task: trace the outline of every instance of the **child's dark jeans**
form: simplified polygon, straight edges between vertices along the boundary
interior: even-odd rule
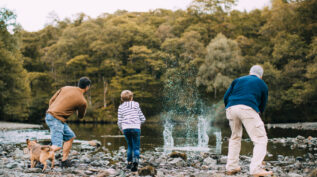
[[[125,136],[128,145],[127,156],[127,161],[129,162],[133,162],[131,161],[138,163],[139,159],[140,151],[140,129],[124,129],[123,132]]]

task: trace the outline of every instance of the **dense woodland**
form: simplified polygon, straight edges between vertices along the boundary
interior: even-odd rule
[[[175,109],[180,110],[185,114],[198,113],[201,106],[219,105],[218,110],[223,110],[222,98],[227,88],[236,77],[248,74],[249,68],[254,64],[261,64],[264,68],[264,80],[269,88],[269,101],[263,119],[267,122],[317,121],[317,0],[272,0],[272,6],[250,12],[233,10],[235,0],[194,0],[187,9],[174,11],[162,9],[145,12],[136,12],[118,11],[112,14],[105,13],[96,18],[91,18],[84,14],[79,14],[73,19],[60,19],[52,13],[50,17],[50,23],[38,32],[28,32],[15,22],[16,15],[10,9],[0,8],[0,120],[15,120],[33,122],[43,121],[50,97],[61,87],[67,85],[75,86],[80,76],[88,76],[92,81],[91,89],[86,95],[89,104],[86,121],[102,121],[107,122],[116,120],[117,107],[120,103],[120,92],[127,88],[134,92],[136,101],[140,102],[143,111],[147,117],[155,116],[151,119],[158,119],[160,113]],[[204,103],[196,102],[198,97]],[[226,119],[221,113],[220,119]]]

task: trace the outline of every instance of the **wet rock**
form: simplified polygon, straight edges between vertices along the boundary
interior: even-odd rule
[[[165,177],[166,176],[163,171],[158,170],[157,173],[157,177]]]
[[[203,164],[208,166],[212,165],[216,165],[217,164],[217,160],[213,159],[209,157],[207,157],[207,158],[203,160]]]
[[[2,151],[1,154],[1,156],[7,156],[8,154],[8,152],[4,151]]]
[[[302,167],[302,163],[298,162],[300,161],[295,161],[297,162],[294,164],[294,167],[297,169],[301,169]]]
[[[174,158],[182,158],[185,162],[187,159],[187,155],[185,153],[177,152],[172,152],[169,156],[169,157]]]
[[[173,160],[169,162],[169,164],[174,165],[178,167],[183,167],[185,164],[184,160],[181,158],[177,158],[173,159]]]
[[[283,161],[284,160],[284,156],[282,155],[278,155],[277,158],[278,161]]]
[[[24,170],[24,173],[42,173],[42,169],[38,168],[26,168],[28,169]]]
[[[292,144],[290,147],[291,150],[295,149],[297,145],[296,144]]]
[[[20,159],[24,156],[24,152],[21,150],[17,148],[13,153],[14,155],[12,156],[16,159]]]
[[[97,148],[95,146],[91,146],[87,144],[82,144],[80,148],[81,151],[93,151]]]
[[[226,164],[227,162],[227,157],[221,157],[218,162],[220,164]]]
[[[152,166],[146,166],[142,168],[141,168],[138,170],[138,174],[141,176],[155,176],[157,173],[156,169]]]
[[[307,145],[305,144],[299,144],[298,147],[300,149],[306,149],[307,147]]]
[[[290,177],[302,177],[304,176],[294,173],[288,173],[287,176]]]
[[[206,170],[210,168],[206,165],[202,165],[201,168],[202,170]]]
[[[295,138],[299,140],[304,140],[306,138],[304,137],[299,135]]]
[[[87,175],[91,175],[95,172],[89,171],[91,170],[86,170],[84,173]]]
[[[94,161],[89,164],[96,167],[99,167],[103,165],[97,161]]]
[[[18,164],[16,163],[10,163],[6,165],[6,168],[11,169],[19,167],[18,166]]]
[[[191,176],[198,177],[208,177],[213,176],[213,175],[207,172],[201,172],[197,173]]]
[[[70,156],[77,156],[81,154],[77,151],[75,149],[74,151],[73,149],[70,153]]]
[[[297,156],[296,159],[296,161],[303,161],[303,157],[299,156]]]
[[[88,141],[88,144],[92,146],[99,147],[101,146],[101,142],[97,140],[90,140],[92,141]]]
[[[91,163],[91,158],[86,156],[84,156],[79,160],[82,162],[86,163],[87,164]]]

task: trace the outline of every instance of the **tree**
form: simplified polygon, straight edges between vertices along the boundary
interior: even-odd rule
[[[0,74],[0,119],[5,120],[27,120],[28,114],[28,107],[30,95],[30,90],[27,78],[27,74],[22,65],[22,56],[18,50],[18,46],[16,40],[16,36],[9,33],[8,28],[15,30],[15,15],[10,11],[1,7],[0,12],[0,39],[0,70],[2,71]]]
[[[198,68],[201,63],[203,57],[205,53],[205,50],[199,33],[195,31],[189,31],[182,34],[181,38],[176,38],[166,39],[161,47],[166,54],[165,62],[167,66],[167,70],[163,77],[164,83],[164,105],[166,106],[166,110],[172,110],[179,111],[183,113],[195,113],[199,108],[199,91],[195,84],[195,80]]]
[[[204,63],[200,66],[198,74],[196,78],[196,82],[197,86],[201,86],[205,87],[206,92],[210,92],[214,93],[214,97],[217,98],[217,92],[223,93],[233,80],[239,73],[240,64],[242,60],[242,58],[240,54],[240,50],[238,45],[235,41],[228,39],[222,34],[220,33],[212,40],[207,47],[207,54]]]

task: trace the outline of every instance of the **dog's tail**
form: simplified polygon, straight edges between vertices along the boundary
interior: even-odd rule
[[[48,152],[54,150],[50,147],[52,146],[46,145],[42,145],[41,148],[41,150]]]

